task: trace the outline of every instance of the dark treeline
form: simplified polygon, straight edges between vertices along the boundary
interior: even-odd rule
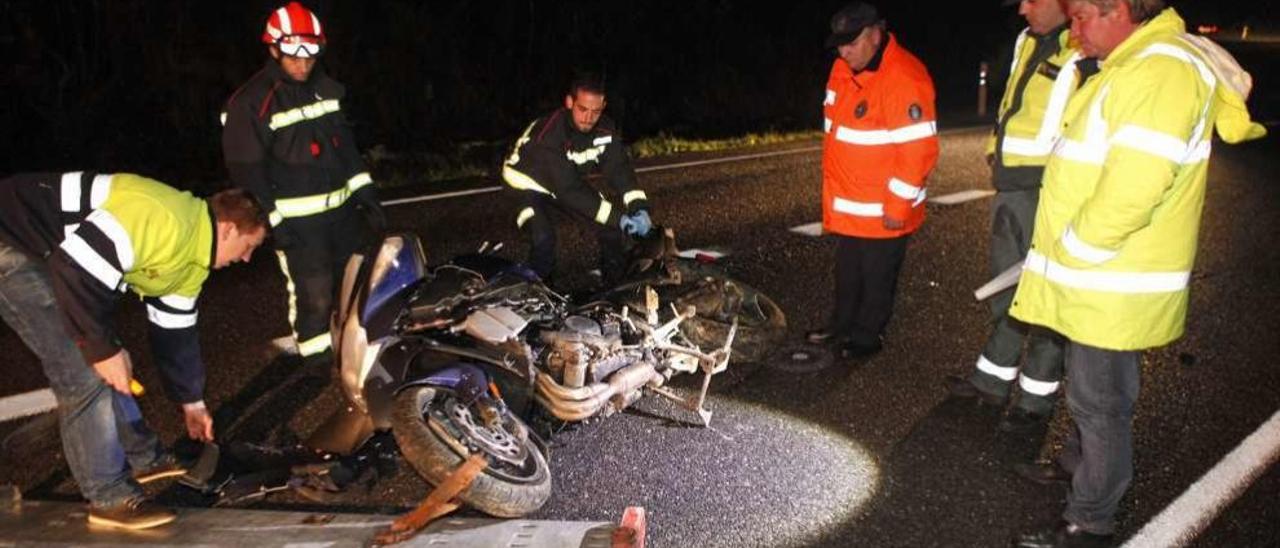
[[[499,141],[513,137],[532,117],[560,103],[567,80],[576,68],[604,73],[610,85],[610,111],[631,138],[662,133],[694,137],[712,137],[755,131],[819,128],[823,84],[832,56],[821,47],[830,14],[844,2],[537,0],[516,1],[312,0],[303,2],[319,14],[331,44],[322,61],[329,72],[349,86],[345,108],[363,148],[379,145],[390,151],[429,151],[448,156],[465,143]],[[4,89],[2,171],[81,168],[138,171],[187,187],[214,185],[222,178],[219,113],[224,100],[267,59],[259,39],[267,13],[284,1],[0,0],[0,89]],[[936,79],[943,112],[974,108],[977,64],[985,59],[1000,69],[1000,51],[1022,24],[1013,9],[1000,9],[998,0],[968,0],[964,2],[879,2],[902,41],[921,56]]]

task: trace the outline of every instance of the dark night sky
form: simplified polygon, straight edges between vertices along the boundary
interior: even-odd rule
[[[663,133],[700,137],[819,127],[823,83],[833,55],[821,48],[829,17],[844,1],[765,2],[738,0],[528,0],[524,1],[308,0],[325,23],[331,44],[323,62],[349,88],[346,107],[362,146],[457,155],[459,143],[509,139],[533,117],[558,104],[569,76],[576,67],[607,72],[610,84],[610,111],[631,137]],[[257,40],[267,13],[284,0],[217,1],[175,0],[0,0],[0,82],[9,106],[0,112],[0,146],[7,150],[0,172],[81,167],[139,170],[190,181],[222,178],[217,115],[225,98],[262,64],[265,52]],[[997,68],[1005,64],[1012,38],[1023,25],[1014,8],[1001,8],[999,0],[881,1],[892,31],[925,62],[934,77],[943,118],[959,118],[975,109],[977,64],[985,60]],[[1247,19],[1261,28],[1276,20],[1265,1],[1176,1],[1191,23],[1212,22],[1226,27]]]

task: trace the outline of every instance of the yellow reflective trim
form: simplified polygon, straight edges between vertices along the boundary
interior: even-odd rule
[[[612,204],[602,198],[600,205],[595,217],[596,222],[603,224],[607,223],[612,210]]]
[[[329,332],[325,332],[321,334],[304,341],[299,342],[298,349],[300,355],[306,357],[322,353],[331,347],[331,337]]]
[[[328,114],[340,111],[339,101],[335,99],[328,99],[286,111],[279,112],[272,115],[269,128],[273,131],[307,120],[316,119]]]
[[[549,195],[554,197],[554,194],[536,182],[534,179],[510,166],[504,166],[503,171],[503,180],[511,187],[518,190],[525,190],[534,191]]]
[[[373,180],[368,172],[362,172],[352,177],[347,181],[346,185],[349,191],[354,194],[359,189],[373,183]]]
[[[288,306],[287,315],[289,324],[292,332],[291,334],[296,342],[297,336],[296,331],[292,331],[296,325],[297,313],[297,300],[295,286],[291,275],[286,256],[283,251],[276,251],[277,258],[286,281],[286,290],[288,297]]]
[[[633,190],[624,194],[623,199],[625,205],[629,206],[633,202],[637,200],[647,200],[647,194],[642,190]]]
[[[531,207],[526,207],[520,211],[517,217],[516,223],[518,228],[522,228],[525,223],[530,219],[535,216],[535,210]]]
[[[268,219],[271,227],[275,227],[283,221],[283,217],[278,210],[272,210],[268,215]]]
[[[341,207],[350,196],[351,192],[346,186],[328,193],[301,197],[281,199],[276,200],[277,211],[285,218],[293,218],[313,215]]]

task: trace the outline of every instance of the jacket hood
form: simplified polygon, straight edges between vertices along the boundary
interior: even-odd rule
[[[1246,104],[1253,83],[1251,75],[1243,69],[1232,55],[1219,45],[1205,37],[1184,33],[1182,37],[1184,41],[1200,52],[1211,68],[1218,80],[1215,92],[1215,98],[1221,105],[1215,124],[1215,128],[1221,138],[1228,143],[1237,143],[1263,137],[1267,134],[1265,127],[1251,120]]]
[[[1174,8],[1167,8],[1142,26],[1109,57],[1108,62],[1113,58],[1137,54],[1145,45],[1162,38],[1178,39],[1199,55],[1213,71],[1218,82],[1214,92],[1214,101],[1218,103],[1217,116],[1214,122],[1216,131],[1225,142],[1233,144],[1263,137],[1267,133],[1265,127],[1251,120],[1245,101],[1251,89],[1252,78],[1225,49],[1207,38],[1192,35],[1186,32],[1185,22]]]

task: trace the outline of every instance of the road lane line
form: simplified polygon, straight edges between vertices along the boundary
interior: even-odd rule
[[[943,205],[953,205],[984,198],[994,195],[996,191],[987,189],[970,189],[928,199],[928,202]],[[818,237],[823,235],[821,222],[814,222],[795,226],[790,228],[789,231],[812,237]]]
[[[988,189],[970,189],[940,196],[929,198],[927,202],[942,205],[952,205],[985,198],[994,195],[996,191]]]
[[[789,231],[812,237],[818,237],[823,234],[821,222],[813,222],[789,228]]]
[[[1127,548],[1136,548],[1184,546],[1190,543],[1205,529],[1222,510],[1237,498],[1265,471],[1275,462],[1280,454],[1280,411],[1276,411],[1271,418],[1247,438],[1212,469],[1193,484],[1176,500],[1123,545]]]
[[[0,398],[0,423],[50,411],[57,407],[57,402],[50,388],[38,390]]]
[[[642,173],[697,166],[756,159],[809,152],[821,151],[821,146],[787,150],[727,157],[636,168],[635,173]],[[382,201],[382,206],[387,206],[438,200],[473,195],[495,192],[502,190],[503,186],[491,186],[474,189],[409,197]]]

